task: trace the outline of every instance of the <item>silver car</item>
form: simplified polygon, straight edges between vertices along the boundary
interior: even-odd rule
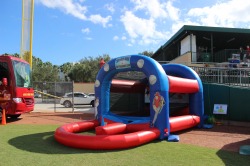
[[[60,103],[62,105],[63,105],[68,108],[72,106],[74,102],[74,105],[92,105],[90,106],[94,107],[94,103],[95,97],[93,96],[88,96],[87,94],[80,92],[74,92],[74,99],[73,97],[73,93],[67,93],[61,98]]]
[[[95,93],[88,93],[88,96],[94,96],[95,98]]]

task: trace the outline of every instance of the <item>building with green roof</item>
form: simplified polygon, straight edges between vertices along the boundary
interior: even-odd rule
[[[201,26],[197,26],[185,25],[175,34],[163,45],[153,54],[152,58],[158,61],[169,61],[176,63],[180,63],[188,65],[194,64],[205,63],[215,63],[228,62],[228,59],[232,58],[233,55],[239,55],[239,48],[241,47],[245,50],[243,54],[246,54],[246,46],[250,44],[250,29],[234,28],[215,27]]]

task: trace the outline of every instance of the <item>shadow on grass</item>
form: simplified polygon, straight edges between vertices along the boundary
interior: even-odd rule
[[[101,153],[114,152],[128,150],[136,148],[141,146],[139,146],[126,149],[116,150],[90,150],[73,148],[65,146],[57,142],[54,137],[54,132],[45,132],[43,133],[39,133],[21,136],[14,138],[11,139],[7,142],[11,145],[21,150],[22,150],[34,153],[51,154],[75,154],[80,153],[78,154],[87,153]],[[151,142],[148,143],[155,143],[159,141],[155,140]]]
[[[240,146],[246,145],[250,145],[250,138],[248,139],[247,139],[240,141],[228,144],[223,146],[221,149],[222,150],[234,151],[234,149],[238,149],[239,151]]]
[[[89,150],[77,149],[71,148],[58,143],[54,138],[54,132],[46,132],[42,133],[39,133],[27,135],[25,135],[10,139],[8,142],[11,145],[21,150],[22,150],[34,153],[53,154],[69,154],[84,153],[101,152],[103,151],[93,151]]]
[[[240,148],[240,146],[245,145],[250,145],[250,139],[246,139],[246,140],[241,141],[228,144],[222,147],[217,153],[218,157],[223,161],[225,165],[249,165],[250,161],[250,157],[245,155],[241,155],[238,153],[234,154],[234,156],[229,152],[228,151],[234,151],[235,148]],[[239,156],[238,160],[235,160],[235,155],[239,155]],[[226,152],[225,150],[226,148],[227,150]]]

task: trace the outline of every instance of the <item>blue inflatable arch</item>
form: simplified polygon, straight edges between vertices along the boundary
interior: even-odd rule
[[[169,75],[184,78],[190,79],[197,80],[199,88],[199,90],[197,93],[193,93],[189,94],[189,106],[190,114],[198,115],[199,117],[203,118],[204,114],[204,104],[203,91],[203,87],[202,82],[200,78],[196,72],[192,69],[184,65],[178,64],[164,64],[162,66],[168,76]],[[203,121],[202,119],[199,125],[200,127],[203,125]]]
[[[190,79],[197,80],[199,88],[199,92],[191,93],[189,95],[189,107],[190,113],[198,116],[202,119],[204,111],[203,100],[203,92],[202,83],[198,75],[191,69],[186,66],[182,65],[174,64],[161,65],[153,59],[143,55],[130,55],[113,59],[107,63],[100,69],[95,82],[95,92],[96,98],[95,107],[97,114],[97,118],[103,127],[104,124],[105,126],[104,119],[108,119],[113,121],[125,123],[149,123],[151,127],[155,127],[159,129],[161,133],[160,139],[164,139],[170,133],[169,104],[169,79],[168,75],[177,77]],[[137,119],[139,118],[132,117],[128,120],[121,119],[121,117],[115,115],[110,112],[110,91],[112,79],[117,73],[128,71],[139,71],[144,73],[148,79],[150,91],[150,117]],[[202,125],[202,120],[200,125]]]
[[[96,103],[97,115],[98,119],[101,123],[101,125],[104,125],[104,118],[111,116],[109,112],[110,110],[109,100],[111,83],[112,79],[116,74],[120,72],[133,71],[140,71],[144,73],[149,80],[150,96],[150,103],[153,103],[154,95],[157,93],[163,100],[162,106],[156,116],[152,104],[150,106],[150,124],[153,126],[158,128],[163,134],[165,128],[169,128],[169,123],[167,119],[169,118],[169,103],[164,100],[169,98],[168,83],[166,80],[166,74],[164,70],[160,64],[156,61],[146,56],[142,55],[128,55],[130,56],[125,56],[113,59],[104,65],[100,70],[96,78],[95,87]]]

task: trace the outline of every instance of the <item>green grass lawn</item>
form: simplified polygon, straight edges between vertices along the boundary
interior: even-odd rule
[[[250,156],[240,155],[236,153],[189,145],[182,144],[177,142],[156,141],[137,147],[131,149],[108,151],[98,151],[78,149],[70,148],[62,145],[56,142],[53,136],[55,129],[60,126],[52,125],[20,125],[8,124],[4,126],[0,124],[0,166],[28,166],[30,165],[35,166],[39,165],[46,166],[57,166],[70,165],[79,166],[83,165],[85,166],[92,165],[96,166],[131,165],[148,165],[152,166],[165,165],[183,165],[187,166],[189,165],[196,166],[200,165],[203,166],[230,165],[234,166],[236,165],[245,166],[250,165]]]

